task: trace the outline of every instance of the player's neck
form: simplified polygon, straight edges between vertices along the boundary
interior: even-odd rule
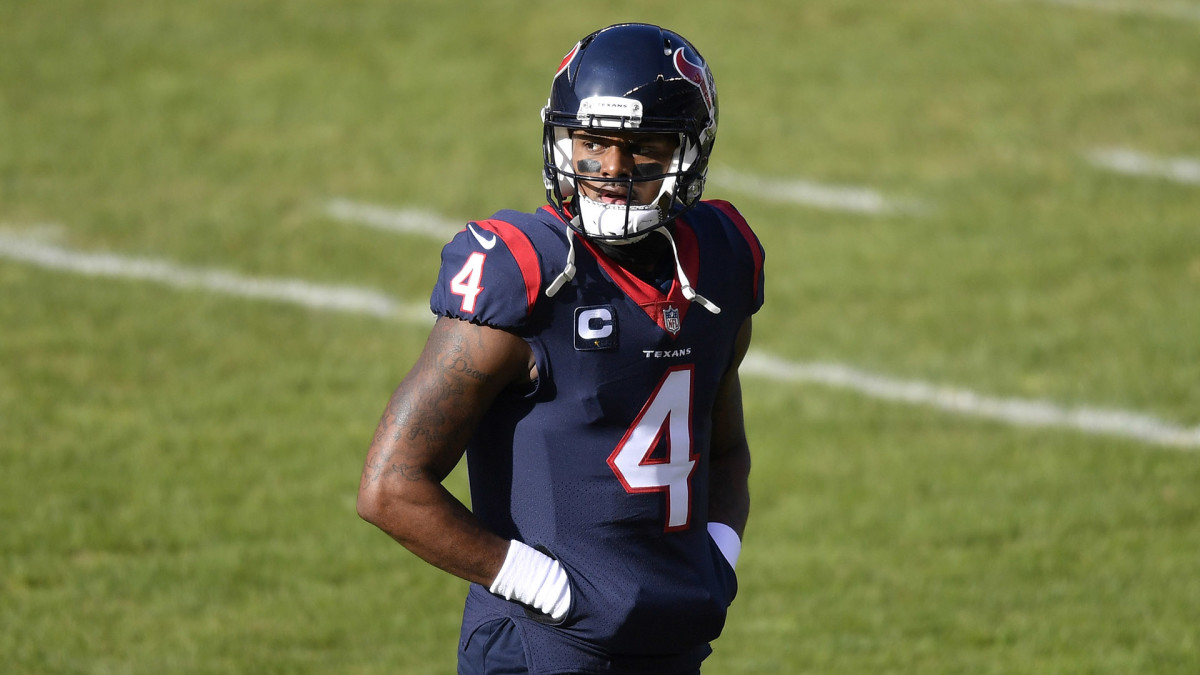
[[[673,278],[673,267],[669,241],[664,237],[653,233],[639,241],[631,244],[616,245],[599,241],[594,242],[599,250],[607,257],[645,282],[657,286],[662,281],[665,273],[669,272],[669,276]]]

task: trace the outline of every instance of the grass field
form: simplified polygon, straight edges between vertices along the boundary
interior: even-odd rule
[[[427,301],[441,244],[427,235],[383,232],[330,216],[334,199],[463,220],[541,204],[538,113],[557,62],[579,36],[620,19],[658,21],[692,38],[713,65],[723,108],[710,195],[740,206],[768,248],[768,305],[756,320],[755,351],[794,364],[835,364],[894,381],[949,388],[998,399],[1111,412],[1118,430],[1032,425],[879,397],[860,387],[746,375],[746,409],[754,455],[753,512],[729,624],[705,673],[1200,673],[1200,133],[1200,3],[1196,0],[807,0],[803,2],[485,2],[59,0],[0,3],[0,671],[7,673],[452,673],[463,584],[426,566],[354,515],[360,465],[383,403],[422,346],[425,322],[244,296],[251,280],[288,280],[381,293],[401,304]],[[789,193],[795,185],[872,195],[895,209],[855,210]],[[1133,415],[1176,429],[1184,442],[1166,445],[1138,434]],[[1095,158],[1115,149],[1143,160],[1122,172]],[[96,275],[100,255],[120,274]],[[221,289],[213,269],[240,280]]]

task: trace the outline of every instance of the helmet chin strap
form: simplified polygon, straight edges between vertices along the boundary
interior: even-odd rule
[[[608,234],[604,230],[606,216],[610,216],[607,220],[610,224],[617,211],[621,212],[622,230],[628,230],[629,215],[636,214],[639,223],[652,217],[657,217],[657,210],[652,207],[623,207],[616,209],[578,194],[579,209],[581,213],[573,218],[572,227],[566,228],[569,247],[564,270],[552,282],[546,290],[546,297],[553,297],[567,283],[572,281],[576,272],[575,259],[575,228],[579,228],[588,233],[602,236]],[[648,233],[625,239],[608,241],[615,245],[631,244],[644,239]]]
[[[547,288],[545,293],[547,297],[552,297],[567,283],[573,280],[576,270],[574,262],[575,258],[575,246],[574,237],[575,235],[573,227],[566,228],[569,247],[565,266],[563,272],[558,275]]]
[[[677,277],[681,285],[684,297],[699,304],[712,314],[719,314],[721,310],[719,307],[695,291],[692,287],[683,269],[680,259],[679,253],[675,241],[668,228],[663,227],[655,231],[662,234],[670,243],[674,257]]]

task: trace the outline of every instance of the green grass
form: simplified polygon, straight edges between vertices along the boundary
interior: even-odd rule
[[[924,212],[873,216],[785,205],[711,188],[740,206],[768,247],[768,305],[756,321],[755,348],[796,361],[821,360],[1008,397],[1130,410],[1188,427],[1200,424],[1200,187],[1108,173],[1087,163],[1088,150],[1116,145],[1158,156],[1200,157],[1200,46],[1196,23],[1153,14],[1097,12],[1039,2],[814,0],[802,3],[622,2],[591,5],[417,2],[52,2],[0,5],[0,233],[40,230],[61,246],[376,290],[421,303],[435,277],[439,243],[336,223],[323,213],[330,198],[427,209],[458,220],[541,204],[538,112],[554,67],[576,37],[623,18],[661,22],[692,38],[713,64],[723,105],[716,165],[745,173],[863,186],[926,205]],[[384,402],[422,346],[425,327],[125,281],[74,276],[0,258],[0,663],[8,673],[452,673],[463,584],[421,563],[354,515],[354,500],[363,455]],[[877,400],[834,388],[747,380],[746,407],[756,469],[739,598],[705,673],[1194,673],[1200,670],[1200,453],[1062,430],[1020,428]]]

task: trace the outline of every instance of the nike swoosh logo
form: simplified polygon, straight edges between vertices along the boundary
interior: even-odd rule
[[[489,250],[495,246],[497,239],[495,234],[491,234],[491,236],[486,238],[477,230],[475,228],[473,224],[468,223],[467,228],[484,249]]]

